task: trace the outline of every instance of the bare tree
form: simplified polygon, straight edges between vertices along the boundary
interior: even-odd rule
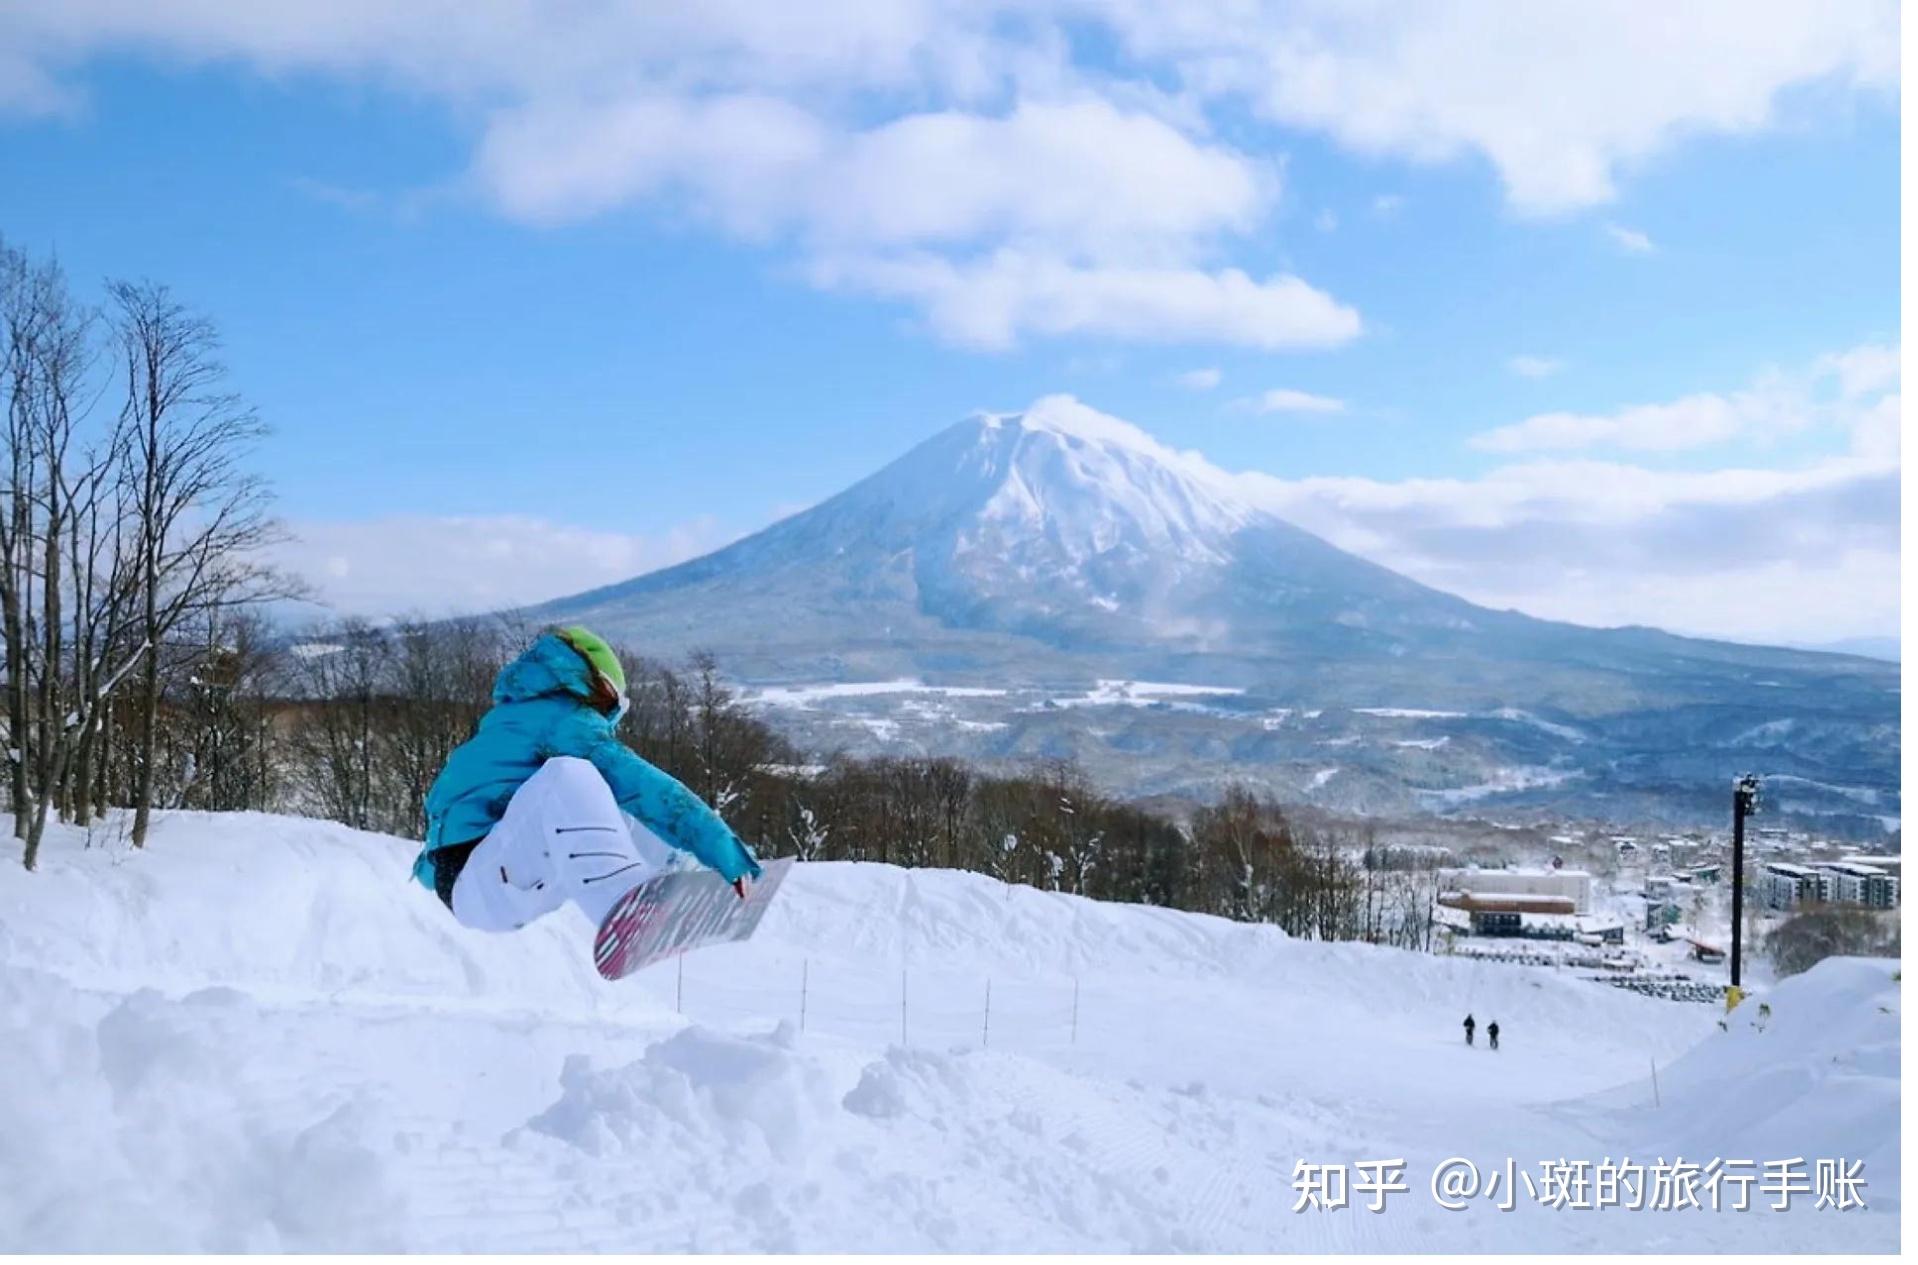
[[[31,548],[33,491],[37,462],[32,437],[36,390],[35,352],[42,320],[42,306],[37,293],[45,282],[25,255],[0,243],[0,354],[0,387],[5,393],[5,479],[0,491],[0,611],[6,670],[6,755],[10,804],[16,834],[25,839],[30,806],[26,752],[30,722],[30,683],[25,667],[28,652],[26,609],[31,600],[33,568]]]
[[[389,680],[385,685],[393,700],[390,725],[376,740],[382,763],[396,783],[393,794],[399,809],[389,827],[409,837],[423,838],[426,830],[424,799],[451,750],[471,736],[489,704],[492,685],[504,661],[504,649],[495,627],[481,620],[431,621],[417,618],[397,625],[390,638]]]
[[[187,617],[292,594],[296,586],[261,563],[260,550],[280,539],[263,483],[242,465],[264,430],[255,412],[225,386],[226,372],[218,357],[219,338],[209,322],[185,309],[163,285],[117,282],[108,288],[125,362],[126,478],[131,489],[137,593],[136,627],[141,655],[131,843],[142,846],[149,829],[155,782],[156,733],[166,641]]]
[[[381,735],[395,707],[390,693],[392,644],[363,620],[351,619],[313,635],[297,649],[292,674],[299,712],[289,743],[306,808],[357,829],[376,829],[385,815],[408,812],[384,784],[389,769],[379,757]]]
[[[1803,972],[1832,956],[1899,956],[1899,928],[1896,914],[1881,914],[1862,907],[1839,905],[1814,905],[1801,910],[1773,930],[1763,942],[1780,978]]]
[[[0,508],[0,621],[4,628],[7,669],[7,755],[15,831],[25,842],[25,866],[33,869],[50,815],[71,811],[77,783],[84,787],[91,771],[84,757],[107,696],[120,681],[105,653],[120,592],[116,496],[117,430],[90,440],[86,423],[96,393],[92,371],[96,358],[93,313],[76,303],[57,264],[35,264],[0,245],[0,325],[5,331],[5,351],[0,366],[6,397],[4,508]]]
[[[278,674],[282,657],[262,617],[255,611],[209,612],[198,625],[195,669],[175,686],[163,741],[180,776],[163,797],[175,806],[214,811],[268,808],[278,781],[267,703],[270,682]]]
[[[1200,897],[1207,907],[1233,918],[1250,921],[1268,918],[1284,910],[1283,894],[1275,891],[1279,843],[1265,805],[1247,789],[1235,786],[1228,789],[1222,803],[1200,810],[1194,817],[1193,835],[1207,892]]]

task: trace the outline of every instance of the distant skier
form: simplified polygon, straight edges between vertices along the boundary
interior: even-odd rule
[[[1473,1017],[1468,1013],[1463,1024],[1465,1035],[1465,1039],[1468,1046],[1473,1045],[1474,1034],[1476,1025]]]
[[[614,650],[592,632],[577,626],[548,630],[499,674],[492,693],[493,704],[472,738],[453,750],[426,797],[427,835],[413,872],[417,880],[435,892],[462,925],[480,931],[513,931],[572,900],[598,928],[620,897],[671,864],[673,848],[686,852],[727,879],[742,899],[761,867],[720,816],[681,783],[633,753],[616,738],[616,725],[628,705],[623,671]],[[632,831],[623,813],[637,819],[647,830]]]
[[[1487,1030],[1490,1049],[1496,1051],[1499,1047],[1499,1027],[1496,1020],[1488,1025]]]

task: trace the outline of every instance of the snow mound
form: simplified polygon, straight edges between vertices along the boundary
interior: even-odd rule
[[[1861,1159],[1873,1203],[1895,1209],[1899,1203],[1900,1003],[1897,963],[1887,959],[1831,959],[1742,1004],[1726,1019],[1726,1030],[1708,1038],[1661,1075],[1677,1120],[1660,1125],[1668,1145],[1695,1154],[1713,1148],[1747,1158]]]
[[[1238,1128],[1202,1091],[1104,1085],[1023,1059],[986,1052],[892,1048],[864,1062],[844,1050],[796,1040],[790,1027],[762,1036],[733,1037],[694,1027],[657,1043],[627,1066],[599,1070],[580,1058],[567,1061],[558,1100],[507,1140],[527,1158],[570,1165],[652,1243],[669,1249],[802,1251],[828,1242],[839,1250],[884,1252],[908,1244],[929,1251],[1106,1250],[1197,1251],[1211,1244],[1250,1248],[1282,1234],[1284,1210],[1260,1188],[1278,1176],[1266,1159],[1221,1175],[1221,1157],[1247,1158],[1230,1147]],[[1223,1175],[1249,1217],[1207,1226],[1217,1209],[1192,1205],[1192,1193],[1218,1184]]]
[[[801,1154],[803,1141],[830,1095],[816,1070],[794,1054],[794,1030],[783,1024],[767,1037],[736,1037],[692,1027],[650,1047],[642,1059],[620,1068],[599,1071],[584,1054],[568,1058],[560,1073],[560,1099],[529,1122],[527,1129],[561,1140],[597,1158],[641,1159],[675,1149],[684,1154],[700,1153],[714,1173],[732,1172],[752,1158],[784,1163]]]
[[[249,997],[217,986],[171,1001],[152,990],[140,990],[115,1003],[84,998],[76,1013],[48,1013],[46,980],[9,963],[0,982],[0,1131],[15,1162],[0,1161],[0,1250],[73,1251],[362,1251],[394,1246],[409,1211],[404,1193],[393,1177],[378,1121],[389,1112],[373,1094],[337,1085],[304,1096],[295,1110],[269,1122],[256,1115],[261,1095],[297,1082],[294,1068],[277,1087],[248,1067],[259,1012]]]

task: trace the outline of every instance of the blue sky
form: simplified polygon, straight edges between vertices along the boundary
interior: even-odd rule
[[[1894,5],[1699,5],[1648,30],[1643,6],[1538,6],[1520,23],[1476,3],[1221,10],[1092,3],[1023,6],[1013,18],[911,1],[808,15],[721,6],[286,4],[247,19],[243,6],[79,1],[54,13],[0,6],[0,235],[60,257],[83,290],[112,275],[161,278],[220,325],[236,382],[275,428],[260,458],[302,543],[291,553],[345,609],[439,608],[554,595],[690,555],[833,492],[957,418],[1065,391],[1228,468],[1269,473],[1276,506],[1338,542],[1477,599],[1595,623],[1652,622],[1723,635],[1806,642],[1897,631],[1898,68]],[[1698,539],[1700,513],[1734,524],[1795,515],[1767,549],[1666,564],[1670,531]],[[1710,566],[1760,596],[1738,613],[1689,597]],[[1554,532],[1587,557],[1574,566],[1526,546]]]

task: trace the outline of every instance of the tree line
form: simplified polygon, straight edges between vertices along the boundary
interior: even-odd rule
[[[147,282],[110,281],[97,303],[78,298],[56,261],[36,259],[0,240],[0,612],[5,678],[0,710],[7,798],[28,868],[33,868],[50,818],[88,825],[109,805],[131,808],[131,841],[143,845],[162,788],[163,749],[179,739],[160,725],[171,701],[256,604],[299,588],[262,562],[263,550],[279,538],[263,484],[245,465],[263,429],[255,412],[228,387],[214,326],[179,303],[165,286]]]
[[[712,805],[760,855],[964,869],[1048,890],[1275,923],[1296,935],[1430,947],[1437,884],[1429,860],[1369,845],[1370,840],[1293,819],[1278,803],[1241,787],[1182,822],[1106,795],[1071,761],[1044,761],[1014,772],[986,772],[951,757],[810,757],[742,705],[712,656],[699,653],[678,667],[623,650],[631,705],[620,721],[620,739]],[[452,748],[469,737],[487,709],[496,673],[540,631],[520,620],[343,621],[278,649],[256,634],[216,649],[201,672],[168,697],[168,791],[181,808],[290,810],[415,839],[424,835],[423,798]]]

